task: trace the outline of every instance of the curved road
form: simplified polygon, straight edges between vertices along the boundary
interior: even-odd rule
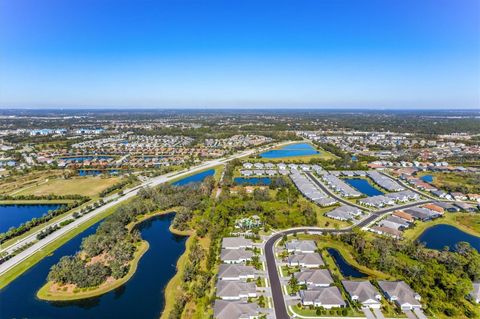
[[[277,268],[274,250],[275,246],[275,242],[285,235],[308,232],[313,233],[347,233],[356,227],[363,227],[367,226],[383,216],[398,209],[405,209],[422,204],[431,202],[431,200],[424,200],[426,201],[414,202],[403,205],[387,208],[374,212],[365,219],[356,224],[346,228],[338,229],[311,227],[299,227],[280,231],[272,235],[265,243],[265,255],[268,278],[269,278],[272,293],[273,305],[276,319],[289,319],[290,317],[288,313],[284,298],[279,275]]]

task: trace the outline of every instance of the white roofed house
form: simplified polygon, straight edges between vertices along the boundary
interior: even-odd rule
[[[253,166],[253,164],[251,163],[246,162],[248,163],[243,163],[243,167],[249,169],[251,169]]]
[[[220,257],[222,262],[230,264],[237,264],[246,262],[251,260],[253,256],[253,252],[252,251],[248,251],[242,248],[240,249],[222,249],[221,251],[221,255]]]
[[[244,238],[245,237],[224,237],[222,241],[222,249],[232,249],[249,248],[253,248],[253,244],[252,240]]]
[[[255,303],[247,303],[239,301],[234,301],[216,300],[214,306],[214,318],[219,319],[254,319],[258,318],[260,314],[258,305]]]
[[[345,301],[344,301],[340,291],[337,287],[334,286],[330,287],[322,287],[312,290],[301,290],[299,294],[301,299],[302,305],[307,306],[322,307],[327,309],[345,307],[346,305]]]
[[[379,281],[378,283],[380,287],[386,296],[390,301],[394,302],[403,310],[411,310],[417,308],[421,308],[422,306],[420,302],[421,296],[413,291],[404,281]]]
[[[317,268],[324,265],[324,262],[320,254],[316,253],[309,253],[305,254],[301,253],[300,254],[296,254],[291,256],[289,256],[288,261],[289,266],[297,266],[309,268]]]
[[[327,287],[331,285],[334,281],[328,269],[303,269],[303,270],[294,274],[294,276],[298,281],[299,284],[308,286],[309,287]]]
[[[343,280],[342,284],[352,300],[359,302],[363,307],[371,308],[375,308],[379,309],[381,306],[381,299],[382,297],[379,291],[368,281],[353,281]]]
[[[251,170],[241,170],[240,172],[242,176],[247,176],[247,177],[252,175],[253,173],[253,171]]]
[[[216,294],[220,299],[225,300],[238,300],[246,298],[254,298],[257,296],[256,287],[255,283],[251,282],[229,281],[222,280],[217,282],[216,287]]]
[[[251,266],[248,266],[236,264],[220,264],[218,275],[219,280],[231,280],[235,281],[246,280],[255,278],[255,268]]]
[[[293,252],[308,253],[313,253],[316,251],[317,247],[314,241],[312,240],[293,240],[286,243],[286,249],[289,253]]]

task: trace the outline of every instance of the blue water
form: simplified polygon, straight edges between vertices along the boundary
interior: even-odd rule
[[[172,185],[177,186],[181,186],[186,185],[192,183],[199,183],[203,181],[206,177],[214,175],[215,171],[214,169],[210,169],[184,178],[172,183]]]
[[[11,227],[16,227],[23,223],[35,218],[41,217],[49,211],[58,209],[62,205],[56,204],[48,204],[46,205],[0,205],[0,232],[5,232]]]
[[[432,249],[442,250],[446,246],[448,246],[450,250],[455,250],[455,245],[460,242],[467,242],[475,249],[480,252],[480,237],[477,237],[464,232],[457,228],[453,226],[444,224],[439,224],[429,228],[422,233],[417,241],[425,243],[426,247]]]
[[[150,247],[140,260],[136,273],[126,284],[114,290],[99,297],[73,302],[46,302],[37,299],[35,295],[37,291],[44,283],[51,266],[57,263],[62,256],[75,254],[80,245],[82,238],[94,233],[97,226],[93,226],[58,249],[50,256],[46,257],[6,287],[0,291],[0,318],[33,318],[37,319],[78,318],[147,318],[158,319],[164,306],[164,289],[166,285],[176,272],[176,262],[185,249],[185,242],[186,238],[174,235],[168,229],[173,218],[172,214],[146,221],[139,226],[143,238],[149,242]]]
[[[118,170],[78,170],[78,175],[81,176],[97,176],[101,174],[117,174],[118,172]]]
[[[63,157],[59,158],[62,160],[69,161],[83,162],[83,161],[96,159],[100,160],[104,160],[112,158],[113,157],[109,156],[100,155],[98,156],[88,156],[70,157]]]
[[[371,185],[368,180],[359,178],[347,178],[349,179],[344,179],[344,181],[365,195],[370,196],[383,195],[381,194],[385,194]]]
[[[336,249],[332,248],[327,248],[328,253],[331,255],[335,262],[342,275],[345,277],[359,278],[363,278],[368,277],[368,275],[362,272],[348,263],[343,257]]]
[[[421,177],[421,180],[427,183],[432,183],[433,181],[433,176],[431,175],[425,175]]]
[[[307,143],[295,143],[297,144],[292,144],[284,146],[279,149],[274,150],[270,150],[259,155],[263,158],[278,158],[298,156],[305,156],[317,154],[319,153],[313,146]]]
[[[238,177],[233,179],[236,184],[245,185],[268,185],[271,183],[271,179],[268,177],[258,177],[248,178]]]

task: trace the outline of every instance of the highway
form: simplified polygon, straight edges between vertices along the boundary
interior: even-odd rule
[[[262,152],[271,148],[277,147],[291,143],[291,141],[288,141],[269,146],[251,149],[233,155],[226,158],[222,158],[208,161],[193,167],[177,172],[173,172],[152,178],[133,188],[125,190],[123,196],[112,197],[110,201],[104,205],[77,219],[73,222],[63,227],[44,238],[36,242],[36,235],[41,231],[50,225],[46,226],[42,229],[11,245],[1,250],[11,252],[27,244],[33,243],[34,244],[0,265],[0,275],[5,273],[46,246],[84,223],[114,206],[135,196],[142,187],[152,187],[179,178],[223,164],[235,159],[251,155],[257,152]],[[71,214],[61,219],[63,220],[71,218]]]

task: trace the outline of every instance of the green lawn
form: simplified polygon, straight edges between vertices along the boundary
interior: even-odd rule
[[[116,177],[105,178],[98,176],[94,177],[77,177],[69,179],[52,179],[45,183],[20,191],[15,195],[28,195],[43,196],[52,194],[59,195],[66,195],[77,194],[92,197],[96,196],[105,189],[119,182],[122,178]]]

